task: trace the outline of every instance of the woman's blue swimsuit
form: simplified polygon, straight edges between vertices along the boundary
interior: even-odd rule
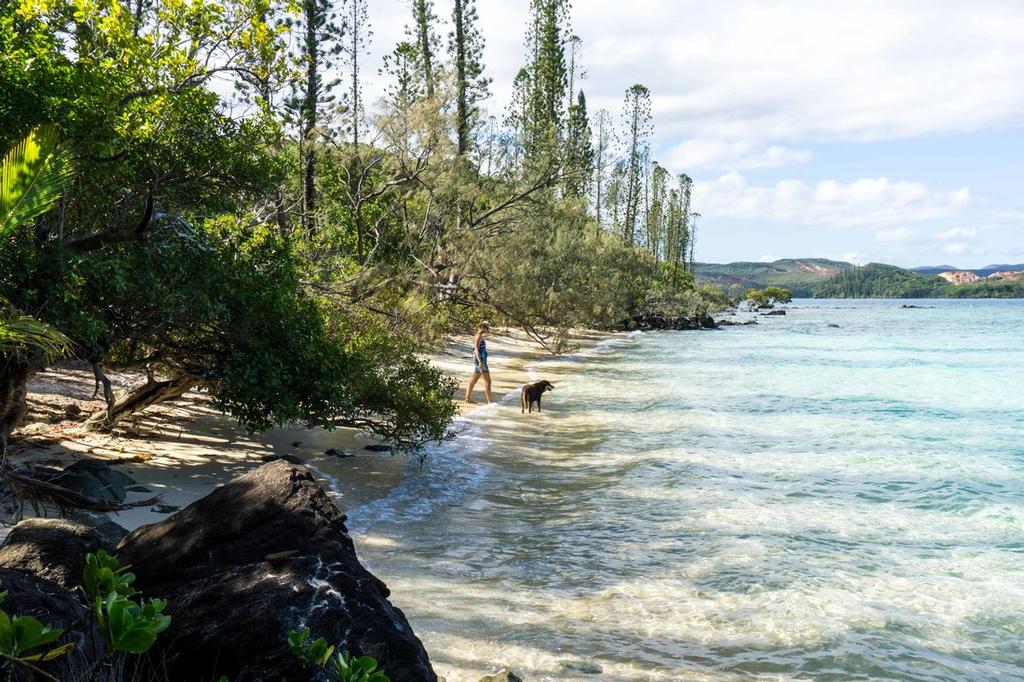
[[[474,356],[474,373],[489,373],[488,363],[487,365],[488,355],[486,341],[481,339],[479,343],[479,359],[475,353]]]

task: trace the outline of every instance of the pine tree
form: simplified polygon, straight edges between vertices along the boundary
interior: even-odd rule
[[[641,84],[634,84],[626,93],[624,116],[627,153],[625,161],[626,167],[623,225],[623,237],[629,243],[634,243],[642,198],[644,165],[648,154],[647,141],[653,130],[651,119],[650,96],[649,90]]]
[[[558,146],[564,135],[568,79],[564,45],[565,41],[565,25],[568,21],[568,0],[531,0],[531,24],[527,34],[528,66],[530,90],[527,94],[527,118],[525,128],[525,145],[526,157],[530,160],[542,163],[558,159]]]
[[[408,112],[412,104],[420,98],[419,79],[417,75],[419,54],[416,46],[411,43],[402,41],[396,46],[392,53],[384,58],[384,66],[382,71],[391,77],[391,84],[387,87],[385,97],[388,103],[395,111]]]
[[[605,184],[606,169],[610,163],[611,150],[613,139],[613,130],[610,113],[603,109],[598,111],[596,117],[596,138],[594,152],[594,178],[595,196],[594,200],[595,212],[595,218],[598,225],[602,225],[602,211],[604,199],[603,192]]]
[[[450,36],[449,45],[450,55],[455,71],[456,119],[457,147],[459,156],[464,156],[469,150],[473,130],[478,125],[480,116],[479,102],[487,98],[490,80],[483,75],[484,66],[482,61],[484,41],[477,25],[478,19],[474,0],[455,0],[453,15],[453,30]]]
[[[433,98],[435,93],[434,58],[436,53],[437,37],[433,29],[434,24],[437,18],[433,11],[433,0],[412,0],[413,24],[407,31],[414,45],[417,69],[427,98]]]
[[[304,77],[297,86],[292,107],[298,110],[300,153],[302,171],[302,209],[301,224],[304,231],[308,233],[315,231],[317,202],[315,177],[317,136],[323,107],[334,99],[331,93],[338,81],[325,81],[324,75],[334,67],[344,33],[344,25],[337,18],[330,0],[303,0],[301,16],[301,50],[297,60],[303,68]]]
[[[369,39],[372,34],[369,28],[368,13],[365,0],[345,0],[346,5],[345,10],[347,35],[342,50],[346,58],[349,76],[348,109],[351,126],[351,156],[348,171],[349,195],[352,203],[351,210],[351,218],[356,234],[356,253],[358,261],[362,264],[365,254],[362,215],[362,203],[360,199],[362,166],[360,159],[360,128],[363,114],[362,87],[360,76],[360,62],[362,54],[367,48]]]
[[[577,197],[586,196],[594,163],[594,151],[591,139],[592,135],[587,114],[586,99],[584,93],[580,91],[576,103],[570,107],[567,132],[566,151],[566,195]]]

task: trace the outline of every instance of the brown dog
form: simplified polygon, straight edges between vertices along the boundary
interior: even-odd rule
[[[534,383],[525,385],[521,390],[521,413],[525,413],[528,409],[532,414],[534,402],[536,404],[538,412],[541,412],[541,398],[544,392],[553,390],[554,386],[548,380],[542,380]]]

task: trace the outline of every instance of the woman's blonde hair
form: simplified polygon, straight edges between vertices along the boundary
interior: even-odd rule
[[[490,324],[487,322],[480,322],[478,326],[478,331],[489,331],[490,329]]]

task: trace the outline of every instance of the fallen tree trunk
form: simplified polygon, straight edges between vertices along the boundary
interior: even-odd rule
[[[107,408],[95,413],[87,419],[84,425],[88,430],[108,430],[124,419],[151,406],[181,397],[188,391],[205,383],[201,378],[187,374],[180,374],[165,380],[156,380],[151,373],[144,384],[126,390],[112,400],[108,400]]]

